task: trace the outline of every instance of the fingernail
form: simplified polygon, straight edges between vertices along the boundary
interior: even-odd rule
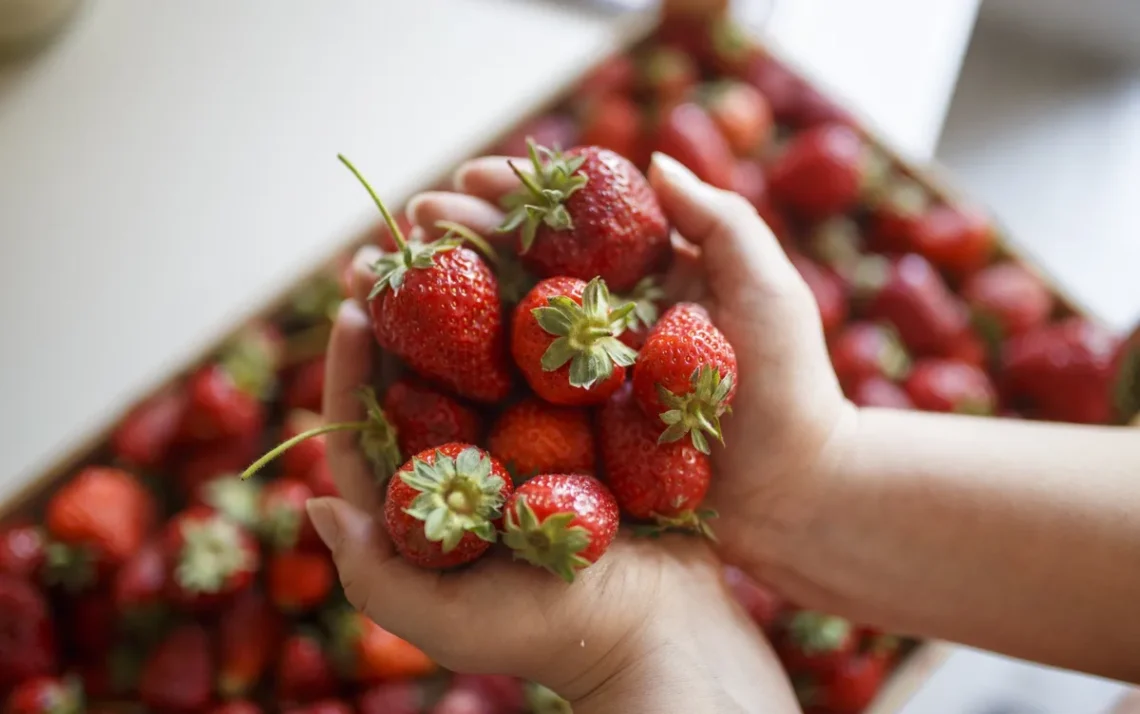
[[[687,189],[694,189],[701,186],[701,181],[685,166],[673,158],[661,152],[653,152],[651,159],[651,166],[672,182],[677,185]]]
[[[405,209],[405,215],[412,223],[416,222],[415,216],[419,208],[427,197],[427,192],[422,192],[413,196],[407,203]]]
[[[467,178],[472,168],[472,164],[468,161],[460,165],[453,175],[453,185],[456,191],[464,193],[467,192]]]
[[[328,548],[333,551],[339,539],[340,525],[331,503],[333,499],[326,497],[309,499],[305,503],[306,510],[317,534]]]

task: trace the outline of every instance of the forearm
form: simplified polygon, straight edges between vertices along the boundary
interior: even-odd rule
[[[1136,605],[1140,584],[1140,430],[1088,428],[863,409],[846,452],[837,456],[837,477],[797,545],[791,578],[812,597],[828,600],[837,611],[899,631],[947,639],[1034,660],[1133,681],[1140,681],[1140,661],[1135,658],[1140,629]]]

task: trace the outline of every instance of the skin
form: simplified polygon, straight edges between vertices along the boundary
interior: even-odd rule
[[[739,196],[704,185],[678,163],[656,156],[648,177],[679,234],[677,263],[665,286],[673,298],[703,302],[738,354],[740,381],[732,416],[724,420],[726,448],[714,449],[715,478],[708,502],[721,515],[713,524],[721,546],[716,554],[694,539],[620,540],[570,588],[528,567],[493,557],[466,571],[442,575],[413,569],[396,558],[374,518],[377,496],[350,434],[329,434],[327,456],[344,498],[309,502],[314,523],[331,547],[350,600],[386,628],[415,643],[448,668],[528,676],[572,700],[576,711],[797,711],[789,686],[768,646],[734,604],[717,576],[719,555],[798,603],[899,632],[952,640],[1033,660],[1139,682],[1140,662],[1133,656],[1140,629],[1134,606],[1139,587],[1140,524],[1130,504],[1140,504],[1140,432],[1126,429],[1063,426],[857,408],[843,397],[828,358],[816,305],[808,289],[752,206]],[[456,192],[423,193],[409,204],[409,216],[432,236],[437,219],[456,220],[489,237],[502,217],[496,199],[516,185],[503,157],[488,157],[464,164],[456,176]],[[339,314],[330,346],[325,412],[332,421],[361,418],[352,390],[370,378],[372,339],[360,302],[347,301]],[[357,257],[362,265],[376,258],[367,252]]]

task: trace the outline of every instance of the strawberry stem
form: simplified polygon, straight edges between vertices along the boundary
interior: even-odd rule
[[[382,215],[392,235],[393,239],[409,265],[413,258],[406,239],[392,215],[366,179],[352,163],[342,154],[338,154],[338,158],[356,177],[369,193]]]
[[[472,244],[496,268],[500,267],[500,261],[496,251],[484,238],[470,228],[461,224],[446,220],[436,221],[436,227],[445,231],[448,235],[443,236],[445,241],[452,233],[464,241]]]
[[[369,422],[364,421],[345,422],[323,425],[298,434],[284,441],[262,456],[241,473],[240,479],[245,480],[251,477],[267,464],[294,446],[308,439],[329,433],[343,431],[365,431],[369,426]]]

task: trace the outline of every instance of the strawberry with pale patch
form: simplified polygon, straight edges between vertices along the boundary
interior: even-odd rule
[[[587,283],[575,278],[562,277],[543,280],[515,308],[511,341],[511,351],[517,365],[536,394],[551,403],[567,406],[583,406],[601,403],[624,382],[627,367],[635,363],[636,353],[616,337],[624,330],[627,316],[636,308],[631,302],[614,310],[606,284],[598,277]]]
[[[397,551],[405,560],[424,568],[445,569],[471,562],[482,556],[497,539],[496,523],[500,520],[502,506],[513,490],[510,474],[499,461],[478,447],[461,443],[451,443],[419,453],[398,470],[389,483],[384,511],[388,534]]]
[[[666,427],[659,437],[662,444],[688,437],[699,452],[710,453],[706,433],[723,442],[719,418],[730,408],[737,387],[737,364],[734,350],[722,333],[713,325],[706,309],[693,303],[679,303],[667,311],[656,324],[639,354],[633,377],[634,396],[645,414],[664,423]]]
[[[164,547],[170,573],[168,587],[170,600],[183,607],[194,610],[209,610],[224,604],[251,585],[260,565],[260,553],[256,539],[242,527],[224,516],[205,507],[192,507],[177,514],[168,522],[164,536]]]

